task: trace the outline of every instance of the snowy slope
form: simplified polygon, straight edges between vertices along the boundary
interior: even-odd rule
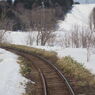
[[[71,30],[72,29],[72,25],[76,25],[75,24],[82,26],[88,26],[89,20],[89,16],[95,6],[95,4],[86,4],[82,5],[73,5],[72,11],[66,15],[68,16],[65,17],[65,21],[61,21],[63,20],[59,21],[59,29],[57,30],[63,30],[63,29],[67,30]]]
[[[27,81],[24,77],[23,78],[19,72],[20,67],[18,63],[17,65],[17,58],[19,57],[14,54],[2,49],[0,49],[0,95],[23,95],[21,94],[25,92],[24,85],[21,85],[21,83],[25,84],[23,83],[27,82]]]

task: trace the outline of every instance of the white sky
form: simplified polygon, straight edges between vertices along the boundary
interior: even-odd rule
[[[84,4],[85,3],[95,3],[95,0],[73,0]]]

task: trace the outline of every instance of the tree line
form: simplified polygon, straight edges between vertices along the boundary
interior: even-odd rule
[[[30,10],[30,12],[35,10],[35,9],[37,10],[42,9],[43,5],[42,4],[43,1],[44,7],[46,10],[53,9],[55,10],[54,17],[55,18],[59,19],[61,18],[63,19],[66,13],[71,7],[73,3],[73,0],[15,0],[13,4],[12,0],[7,0],[7,2],[5,2],[5,0],[4,1],[0,1],[0,20],[3,24],[2,19],[4,19],[3,15],[4,16],[5,14],[5,18],[12,23],[12,27],[13,25],[12,30],[16,31],[14,30],[26,30],[27,27],[25,26],[27,26],[25,22],[24,24],[25,21],[22,20],[25,20],[21,18],[23,11],[25,11],[25,14],[22,15],[25,16]],[[10,27],[8,27],[9,29],[10,31]],[[38,18],[40,19],[39,16]],[[47,16],[46,18],[48,18]],[[2,28],[1,26],[0,28]]]
[[[71,0],[15,0],[14,4],[13,5],[12,0],[7,0],[7,2],[3,1],[0,1],[0,28],[1,30],[5,30],[4,33],[9,30],[15,31],[20,30],[24,31],[28,31],[33,32],[31,31],[36,31],[36,44],[39,45],[45,45],[46,43],[54,38],[54,33],[53,33],[55,30],[57,26],[56,27],[57,23],[57,20],[62,17],[66,14],[66,11],[70,9],[73,3],[73,1]],[[31,34],[32,34],[31,32],[29,36],[30,40],[30,44],[31,42]],[[70,2],[67,2],[68,1]]]

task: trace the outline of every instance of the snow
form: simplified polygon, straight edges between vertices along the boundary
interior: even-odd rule
[[[84,64],[85,68],[89,69],[94,75],[95,73],[95,53],[92,52],[90,57],[90,61],[88,63],[87,60],[87,50],[82,48],[61,48],[63,47],[59,46],[59,42],[62,37],[63,39],[66,32],[68,35],[70,31],[71,33],[72,26],[75,25],[83,26],[88,27],[89,19],[90,14],[95,6],[95,4],[81,4],[79,5],[73,5],[72,11],[69,12],[66,17],[64,21],[60,20],[58,23],[59,27],[56,34],[57,34],[57,40],[60,40],[57,42],[56,43],[57,45],[53,47],[45,46],[45,47],[33,45],[32,47],[40,48],[45,49],[51,51],[55,51],[57,52],[59,57],[70,56],[82,64]],[[28,45],[27,42],[28,44],[29,33],[27,32],[10,32],[10,33],[6,35],[6,37],[7,41],[8,41],[13,44]],[[33,39],[35,41],[36,34],[34,32],[32,36],[34,36]]]
[[[27,43],[28,33],[24,32],[14,32],[8,31],[5,36],[7,41],[10,43],[15,44],[22,45],[26,45]]]
[[[24,85],[28,80],[21,76],[20,72],[19,74],[20,67],[18,63],[17,62],[18,56],[3,49],[0,49],[0,95],[23,95],[21,94],[25,92],[25,88]],[[20,84],[23,83],[23,85]]]
[[[29,40],[31,38],[29,38],[31,34],[31,37],[34,42],[35,45],[37,32],[36,31],[30,32],[14,31],[7,31],[5,35],[5,43],[7,40],[8,43],[20,45],[28,45],[29,44]]]
[[[67,16],[66,16],[64,21],[60,20],[59,23],[59,29],[57,30],[63,31],[64,29],[68,31],[70,31],[72,29],[72,25],[77,25],[84,26],[88,26],[89,20],[89,18],[90,14],[95,6],[95,4],[87,4],[81,5],[83,4],[79,5],[73,5],[72,11],[67,14]]]

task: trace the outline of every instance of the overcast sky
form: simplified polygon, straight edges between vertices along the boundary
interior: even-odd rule
[[[90,4],[95,3],[95,0],[73,0],[84,4],[85,3],[92,3]]]

